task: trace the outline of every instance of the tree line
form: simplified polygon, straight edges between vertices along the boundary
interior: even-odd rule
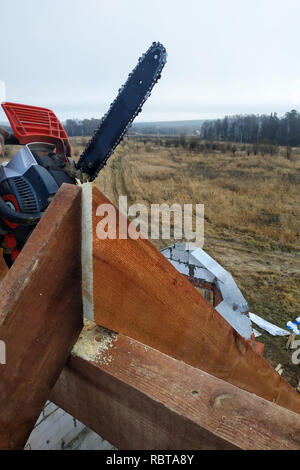
[[[296,146],[300,144],[300,115],[296,110],[292,110],[279,118],[276,112],[269,115],[249,115],[245,114],[241,115],[227,116],[222,119],[210,120],[203,123],[201,129],[201,139],[215,141],[235,142],[255,144],[262,143],[287,146]],[[93,134],[95,129],[99,127],[101,120],[92,118],[80,121],[72,119],[68,119],[64,124],[67,133],[70,137],[75,136],[89,136]],[[195,144],[193,140],[192,146]]]
[[[99,119],[92,118],[90,119],[85,119],[81,121],[80,121],[73,119],[67,119],[63,125],[68,135],[68,136],[72,137],[77,136],[89,136],[93,135],[94,131],[99,127],[101,120]]]
[[[199,120],[197,121],[175,121],[174,123],[170,122],[139,123],[133,123],[132,127],[128,131],[127,135],[155,135],[153,136],[161,135],[178,136],[183,133],[185,134],[192,135],[199,131],[203,122]],[[81,121],[74,119],[69,119],[64,122],[64,126],[69,136],[88,136],[92,135],[95,129],[99,127],[101,120],[99,119],[85,119]]]
[[[272,113],[269,115],[241,115],[227,116],[222,119],[218,119],[204,122],[201,129],[201,135],[203,139],[245,143],[253,143],[266,142],[286,146],[296,146],[300,144],[300,114],[295,110],[291,110],[282,117],[278,117],[277,113]]]

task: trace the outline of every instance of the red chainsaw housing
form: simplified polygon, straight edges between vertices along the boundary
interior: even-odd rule
[[[71,146],[65,130],[55,114],[50,109],[14,103],[4,102],[2,106],[11,125],[14,135],[22,145],[30,143],[39,142],[51,143],[55,145],[57,153],[71,156]]]

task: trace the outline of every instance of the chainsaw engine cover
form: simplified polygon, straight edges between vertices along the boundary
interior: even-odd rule
[[[0,195],[7,205],[12,209],[21,213],[29,214],[40,213],[44,212],[59,188],[63,183],[76,184],[76,181],[69,176],[65,170],[67,164],[64,155],[59,155],[54,153],[54,148],[53,144],[37,143],[25,145],[8,163],[4,163],[0,168]],[[4,257],[8,265],[11,266],[34,228],[34,226],[19,225],[0,217],[0,228],[1,244],[4,250]]]

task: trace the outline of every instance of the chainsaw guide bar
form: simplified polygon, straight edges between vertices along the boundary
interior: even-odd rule
[[[81,172],[81,181],[93,181],[97,176],[99,172],[105,165],[108,159],[122,139],[136,117],[141,111],[142,106],[150,95],[153,88],[159,79],[167,57],[166,49],[158,42],[154,42],[147,51],[147,52],[140,57],[137,65],[129,75],[125,84],[120,88],[117,96],[111,104],[109,109],[102,119],[99,127],[81,155],[76,167]]]

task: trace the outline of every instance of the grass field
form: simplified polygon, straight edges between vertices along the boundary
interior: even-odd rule
[[[118,148],[96,180],[96,184],[113,202],[118,203],[118,195],[127,195],[129,204],[136,202],[148,205],[166,203],[201,203],[205,205],[205,250],[231,272],[249,304],[251,311],[285,329],[287,320],[293,320],[300,315],[300,166],[300,148],[294,148],[287,158],[286,148],[281,148],[276,155],[249,153],[248,147],[236,145],[235,154],[228,148],[222,151],[209,149],[193,150],[179,146],[164,146],[164,140],[126,138]],[[274,367],[280,362],[284,369],[283,375],[293,386],[297,386],[300,375],[300,368],[291,362],[291,351],[285,350],[286,338],[274,337],[264,331],[260,339],[265,345],[265,357]],[[73,154],[78,157],[88,138],[72,138]],[[174,241],[155,241],[156,248],[163,248]]]

